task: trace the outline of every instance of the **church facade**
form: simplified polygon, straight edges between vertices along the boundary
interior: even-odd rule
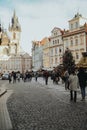
[[[11,20],[11,25],[10,23],[8,29],[9,33],[9,36],[7,32],[4,28],[3,28],[1,24],[0,25],[0,73],[2,73],[16,71],[16,72],[19,71],[22,73],[26,71],[26,70],[31,71],[32,64],[32,60],[31,56],[27,53],[23,52],[25,53],[21,52],[20,40],[21,32],[21,27],[19,23],[18,18],[16,15],[15,11],[14,10],[13,16]]]

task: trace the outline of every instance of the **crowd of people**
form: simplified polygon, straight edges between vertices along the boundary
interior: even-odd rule
[[[21,77],[24,82],[29,81],[31,81],[32,77],[32,73],[28,71],[24,72],[26,73],[21,74],[19,71],[17,72],[12,71],[12,73],[9,73],[9,77],[8,80],[9,78],[9,83],[14,82],[12,83],[16,83],[16,81],[20,82],[20,79]]]
[[[85,87],[86,89],[87,81],[87,73],[85,69],[81,68],[77,69],[79,70],[75,69],[77,70],[70,70],[72,71],[64,70],[61,74],[60,71],[56,70],[53,70],[50,74],[49,71],[45,70],[42,72],[40,76],[44,76],[43,77],[45,81],[45,85],[49,84],[48,83],[48,79],[50,76],[52,81],[53,79],[53,83],[55,86],[55,84],[59,85],[58,84],[61,79],[63,84],[64,83],[65,84],[65,88],[66,90],[69,89],[70,91],[70,101],[72,101],[76,102],[77,100],[77,92],[79,87],[81,89],[82,101],[86,100],[85,99],[86,93]],[[12,71],[14,72],[10,73],[9,74],[9,83],[14,82],[12,83],[16,83],[16,81],[17,79],[19,83],[20,81],[20,79],[21,77],[24,82],[29,81],[33,80],[32,79],[32,77],[36,77],[35,78],[36,83],[39,76],[39,73],[37,72],[34,73],[26,71],[26,72],[22,74],[21,75],[19,71],[17,72]]]
[[[81,101],[84,101],[85,99],[86,93],[87,79],[87,74],[86,70],[81,67],[77,70],[76,68],[76,70],[74,69],[70,70],[72,71],[65,70],[64,74],[62,78],[64,80],[65,84],[65,88],[66,90],[69,89],[70,91],[70,101],[72,101],[76,102],[77,100],[77,94],[78,88],[80,88],[82,97]]]

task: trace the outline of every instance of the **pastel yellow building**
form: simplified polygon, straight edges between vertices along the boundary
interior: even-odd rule
[[[43,68],[48,70],[50,67],[50,38],[47,38],[47,37],[41,41],[43,46]]]

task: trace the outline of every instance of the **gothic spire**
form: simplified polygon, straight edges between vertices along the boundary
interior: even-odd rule
[[[18,18],[16,15],[16,11],[14,9],[13,16],[11,22],[11,26],[9,26],[9,30],[11,31],[12,30],[21,31],[21,28],[19,23]]]
[[[14,17],[15,19],[16,16],[16,12],[14,8],[13,18]]]

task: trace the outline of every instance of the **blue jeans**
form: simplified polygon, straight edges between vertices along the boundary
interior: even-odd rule
[[[85,99],[86,92],[85,91],[85,87],[81,87],[81,89],[82,99]]]

